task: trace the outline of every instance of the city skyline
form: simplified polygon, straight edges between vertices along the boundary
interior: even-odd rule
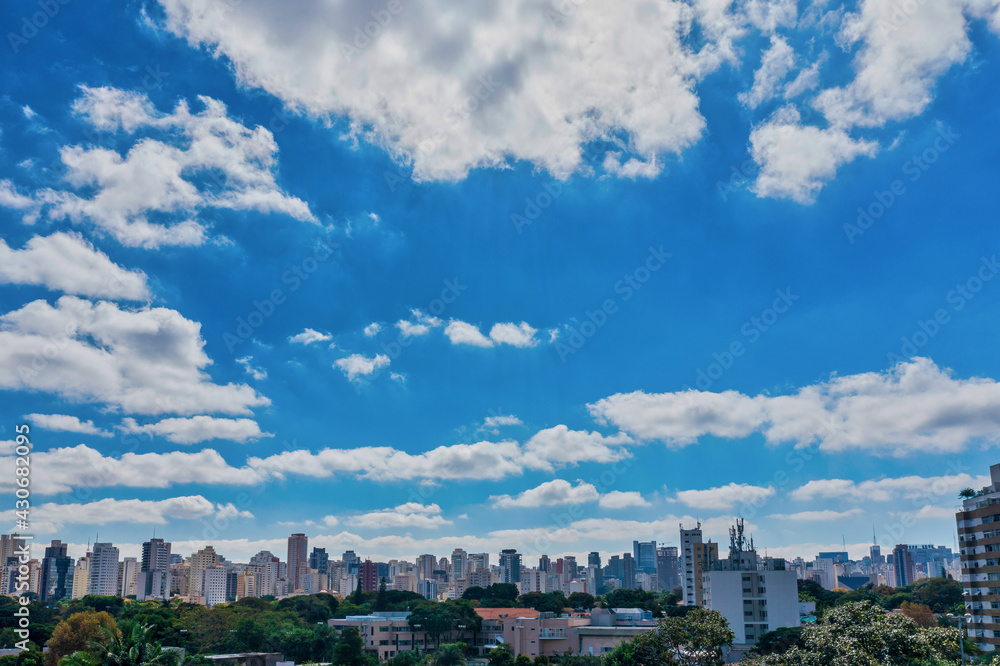
[[[78,558],[88,542],[111,543],[134,558],[155,530],[187,555],[207,546],[243,561],[263,549],[287,558],[286,534],[304,533],[312,545],[385,559],[515,548],[523,555],[613,553],[636,539],[672,543],[679,524],[700,524],[720,541],[740,516],[774,556],[845,550],[862,557],[870,545],[937,543],[954,548],[959,490],[987,486],[1000,437],[1000,349],[992,345],[1000,288],[995,202],[1000,16],[988,3],[923,3],[901,18],[888,0],[817,1],[591,0],[553,18],[527,0],[482,8],[441,0],[419,7],[320,2],[313,15],[249,0],[145,0],[135,3],[57,3],[50,17],[35,0],[0,6],[5,35],[0,129],[0,494],[15,492],[15,426],[30,425],[31,533],[37,546],[59,537]],[[0,506],[0,530],[14,530],[15,512]]]

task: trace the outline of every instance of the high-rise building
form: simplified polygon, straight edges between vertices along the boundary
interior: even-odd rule
[[[624,588],[633,589],[636,587],[636,580],[635,575],[636,571],[635,566],[635,561],[631,553],[624,553],[622,556],[622,585]]]
[[[140,565],[140,571],[168,571],[171,559],[171,544],[166,542],[162,539],[156,538],[152,538],[143,544],[142,551],[142,557]]]
[[[514,549],[503,549],[500,554],[501,583],[511,583],[516,584],[520,582],[520,576],[522,564],[521,555]]]
[[[88,552],[84,557],[80,558],[74,568],[71,599],[80,599],[87,595],[89,590],[90,580],[89,572],[91,559],[91,553]]]
[[[199,602],[209,606],[227,602],[228,569],[224,566],[216,564],[200,570],[198,575],[199,581],[198,585],[200,589]]]
[[[362,564],[359,571],[359,584],[363,591],[377,591],[379,586],[379,582],[377,574],[377,565],[370,560],[366,559]]]
[[[885,564],[885,557],[881,553],[881,546],[873,544],[870,548],[870,557],[873,564]]]
[[[253,582],[257,593],[256,596],[266,596],[275,595],[280,572],[279,559],[269,551],[260,551],[250,559],[250,564],[256,567],[256,571]]]
[[[913,557],[906,544],[897,544],[893,550],[893,571],[895,587],[901,587],[912,584],[916,580]]]
[[[600,553],[596,551],[593,551],[588,554],[588,567],[591,566],[601,567],[601,557]]]
[[[139,565],[137,559],[133,557],[126,557],[118,564],[118,595],[124,598],[131,596],[137,596],[136,585]]]
[[[490,567],[488,553],[473,553],[468,555],[468,573],[472,573],[484,570],[489,571]]]
[[[650,573],[656,572],[656,541],[643,542],[637,541],[633,541],[633,557],[635,564],[636,572],[640,571]]]
[[[436,568],[437,563],[435,555],[430,554],[424,554],[417,557],[416,568],[417,566],[417,572],[420,579],[429,580],[433,578],[433,572]],[[346,558],[347,553],[345,553],[344,563],[346,567],[348,563]],[[353,555],[353,551],[350,551]]]
[[[702,605],[702,574],[710,568],[712,563],[718,560],[718,544],[709,541],[704,543],[700,521],[694,529],[685,529],[681,524],[680,531],[682,574],[683,572],[682,588],[685,605]]]
[[[107,596],[114,596],[118,595],[119,550],[110,543],[99,542],[94,544],[89,566],[89,575],[88,594]]]
[[[544,572],[548,572],[552,566],[550,558],[547,554],[542,554],[539,558],[538,569]]]
[[[53,540],[45,550],[41,565],[40,598],[44,601],[54,601],[72,597],[74,565],[73,559],[67,555],[67,545],[58,540]]]
[[[9,559],[16,556],[24,544],[25,540],[19,537],[17,533],[9,534],[0,535],[0,566],[7,564]]]
[[[202,585],[204,580],[200,573],[208,568],[219,564],[219,558],[213,547],[209,545],[192,555],[189,559],[187,575],[188,575],[188,596],[198,598],[202,596]]]
[[[992,652],[1000,649],[1000,636],[993,627],[1000,625],[1000,586],[995,573],[989,573],[997,564],[997,553],[1000,534],[997,530],[1000,523],[1000,464],[990,466],[991,483],[983,492],[963,501],[962,510],[956,514],[961,562],[961,575],[966,613],[973,615],[967,624],[969,636],[983,651]]]
[[[465,576],[467,572],[467,552],[459,548],[455,548],[451,556],[451,580],[454,581]]]
[[[287,576],[291,590],[297,590],[302,588],[300,582],[302,571],[299,564],[308,563],[308,539],[304,533],[291,534],[288,540],[287,569]]]
[[[325,548],[320,548],[314,547],[309,557],[309,568],[319,572],[325,576],[328,570],[328,566],[329,558]]]
[[[678,547],[658,547],[656,550],[656,564],[657,586],[659,591],[664,591],[668,592],[680,586],[680,567],[678,551]]]

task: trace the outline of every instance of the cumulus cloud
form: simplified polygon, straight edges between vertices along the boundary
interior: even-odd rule
[[[73,110],[99,132],[113,132],[122,142],[138,131],[154,134],[137,139],[124,154],[103,147],[63,146],[60,151],[67,189],[40,189],[29,196],[31,202],[27,207],[9,182],[1,188],[9,194],[0,198],[0,203],[10,200],[14,208],[25,211],[27,222],[32,223],[43,213],[53,220],[68,219],[74,223],[89,222],[125,245],[152,248],[168,245],[199,245],[205,241],[208,231],[198,219],[200,212],[212,209],[282,213],[302,221],[316,221],[305,202],[282,191],[275,178],[277,147],[271,132],[261,126],[251,129],[229,118],[225,105],[217,100],[200,96],[201,111],[193,114],[185,100],[181,100],[170,114],[157,111],[145,94],[106,87],[97,88],[81,87],[82,96],[73,103]]]
[[[453,523],[441,515],[441,508],[436,504],[425,505],[414,502],[410,502],[393,508],[376,511],[354,516],[348,519],[349,524],[358,527],[363,527],[375,529],[396,528],[436,528]]]
[[[493,325],[488,336],[484,335],[476,325],[459,320],[450,320],[445,329],[445,334],[454,345],[466,345],[487,348],[499,344],[505,344],[520,348],[535,347],[538,343],[536,336],[537,330],[525,322],[516,323],[498,323]]]
[[[79,235],[75,233],[56,232],[47,237],[33,236],[20,251],[9,247],[4,240],[0,238],[0,283],[43,286],[51,290],[77,295],[113,300],[146,300],[151,297],[145,273],[123,269]]]
[[[102,430],[94,425],[92,421],[82,421],[77,417],[68,415],[52,414],[28,414],[23,417],[31,422],[33,426],[46,430],[95,435],[102,437],[112,437],[113,433]]]
[[[353,355],[335,361],[334,365],[343,371],[348,380],[353,381],[357,378],[374,374],[376,370],[390,365],[390,360],[388,356],[382,354],[378,354],[373,357],[367,357],[361,354],[351,354]]]
[[[878,148],[878,143],[852,138],[844,129],[832,128],[822,129],[800,123],[801,117],[798,111],[792,107],[785,107],[751,132],[750,138],[752,159],[761,167],[752,189],[760,196],[787,199],[804,204],[812,203],[824,184],[835,176],[838,168],[860,156],[874,156]]]
[[[490,501],[498,508],[555,506],[559,505],[578,504],[595,501],[600,498],[599,494],[594,485],[578,480],[575,486],[566,480],[560,479],[555,479],[523,492],[515,496],[507,494],[490,497]]]
[[[483,428],[495,428],[503,426],[516,426],[523,425],[522,421],[517,417],[513,415],[495,415],[486,418],[483,423]]]
[[[266,370],[252,364],[253,358],[250,356],[239,358],[235,361],[244,367],[246,374],[248,374],[254,379],[259,381],[267,378],[268,375]]]
[[[633,0],[594,0],[561,8],[522,0],[486,6],[443,0],[407,7],[361,49],[354,42],[381,6],[328,2],[305,14],[275,12],[265,2],[244,2],[220,20],[218,4],[204,0],[162,0],[167,30],[232,62],[234,74],[246,85],[263,88],[296,110],[321,119],[347,116],[345,138],[379,145],[400,163],[411,164],[416,180],[458,180],[476,167],[501,167],[521,159],[562,178],[585,167],[584,147],[595,140],[615,137],[630,158],[647,164],[659,155],[678,154],[701,138],[705,123],[698,110],[697,81],[723,61],[711,32],[705,30],[706,43],[695,53],[687,39],[701,15],[684,2],[672,0],[651,4]],[[762,4],[752,18],[764,24],[785,24]]]
[[[251,419],[228,419],[199,415],[188,418],[171,418],[152,423],[141,425],[133,418],[126,418],[120,427],[123,432],[137,434],[147,434],[162,437],[172,442],[182,444],[193,444],[215,439],[227,440],[242,443],[254,441],[263,438],[273,437],[272,433],[261,432],[258,423]]]
[[[838,499],[842,500],[887,502],[902,499],[910,500],[935,497],[954,497],[962,488],[971,487],[977,489],[990,484],[990,478],[986,476],[974,477],[966,473],[930,477],[912,476],[886,478],[859,482],[845,479],[820,479],[812,480],[792,491],[790,495],[794,500],[805,501],[817,499]]]
[[[413,309],[411,313],[413,320],[400,320],[395,324],[399,330],[401,335],[405,337],[417,337],[425,335],[433,328],[440,327],[443,323],[439,318],[424,313],[418,309]]]
[[[365,327],[363,330],[364,335],[367,337],[373,337],[381,331],[382,327],[380,323],[374,322]]]
[[[803,387],[791,395],[764,395],[750,396],[734,391],[715,393],[692,390],[674,393],[654,394],[639,392],[611,396],[588,406],[592,415],[601,423],[610,423],[644,440],[660,440],[671,446],[689,445],[704,435],[736,439],[761,431],[769,443],[792,442],[801,447],[816,443],[826,452],[860,450],[901,456],[914,452],[957,452],[976,442],[994,443],[1000,439],[1000,383],[986,378],[955,379],[950,371],[938,368],[930,359],[914,358],[882,373],[865,373],[832,378],[828,381]]]
[[[73,401],[99,403],[127,412],[146,414],[216,412],[230,414],[249,414],[252,407],[269,405],[269,400],[244,384],[214,384],[203,370],[212,362],[205,353],[199,324],[186,319],[174,310],[148,307],[136,310],[126,310],[111,302],[94,303],[71,296],[62,296],[54,306],[42,300],[31,302],[20,309],[0,316],[0,388],[52,393]]]
[[[695,508],[713,510],[725,510],[744,504],[754,505],[777,494],[773,487],[764,487],[747,484],[730,483],[724,486],[701,490],[687,490],[678,492],[676,499],[684,504]]]
[[[794,52],[785,39],[775,35],[771,37],[770,47],[763,54],[760,66],[754,74],[754,78],[751,90],[738,96],[740,102],[753,110],[776,95],[782,83],[795,64],[795,56]]]
[[[325,334],[310,328],[306,328],[302,332],[288,338],[289,342],[307,345],[317,342],[329,341],[333,337],[329,334]]]
[[[563,424],[538,432],[525,443],[523,456],[525,465],[537,469],[552,471],[557,466],[574,465],[585,462],[609,463],[625,459],[631,455],[624,445],[634,442],[628,435],[621,433],[611,436],[606,436],[596,432],[574,431]]]
[[[600,496],[599,507],[607,509],[617,509],[647,507],[652,504],[642,497],[641,493],[634,491],[611,491]]]
[[[212,516],[222,518],[253,518],[253,513],[238,510],[233,504],[215,504],[199,494],[159,500],[117,499],[109,498],[87,503],[44,503],[32,508],[32,526],[34,530],[44,533],[56,532],[68,525],[106,525],[112,523],[152,524],[162,525],[171,520],[190,520]],[[13,511],[7,511],[3,517],[14,521]]]

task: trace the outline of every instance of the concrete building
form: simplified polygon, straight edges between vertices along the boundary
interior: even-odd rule
[[[347,627],[357,628],[364,642],[364,654],[376,657],[380,662],[387,660],[404,651],[417,651],[424,653],[435,646],[424,631],[414,631],[409,624],[409,612],[382,612],[364,616],[349,616],[345,618],[328,620],[328,625],[336,630],[341,631]],[[441,643],[453,642],[452,635],[442,637]]]
[[[305,564],[308,568],[308,539],[305,534],[299,533],[291,535],[288,539],[287,562],[287,575],[292,591],[300,589],[300,578],[302,571],[300,565]]]
[[[227,601],[227,580],[228,569],[224,566],[218,564],[205,568],[199,572],[199,584],[200,590],[199,599],[199,603],[208,606],[213,606]]]
[[[682,583],[683,600],[685,605],[702,605],[702,574],[711,568],[712,564],[718,560],[718,543],[704,542],[700,521],[694,529],[685,529],[681,524],[680,531]]]
[[[451,578],[453,581],[459,578],[463,578],[467,572],[467,562],[468,556],[467,552],[459,548],[455,548],[451,556]]]
[[[956,514],[961,564],[961,574],[966,612],[972,615],[969,625],[969,636],[984,652],[996,651],[1000,645],[1000,523],[1000,464],[990,466],[991,485],[984,489],[985,493],[964,500],[962,510]]]
[[[103,543],[99,542],[94,544],[89,564],[89,583],[87,589],[87,594],[110,596],[117,596],[119,589],[118,581],[119,567],[119,550],[110,543]]]
[[[520,580],[522,561],[521,555],[514,549],[503,549],[500,554],[501,582],[508,583],[517,584]]]
[[[785,560],[776,558],[759,558],[751,540],[743,534],[742,518],[731,531],[731,542],[729,558],[714,563],[711,569],[703,574],[703,586],[704,606],[709,609],[719,611],[726,619],[735,636],[734,647],[751,646],[765,633],[779,628],[800,626],[797,574],[785,569]]]
[[[189,558],[187,576],[188,585],[185,594],[190,597],[196,600],[202,596],[202,579],[201,572],[208,568],[219,564],[219,558],[213,547],[209,545],[195,553]]]
[[[133,557],[126,557],[119,563],[118,576],[118,596],[125,598],[131,596],[137,596],[136,587],[138,570],[139,566],[137,559]]]
[[[655,570],[657,578],[657,590],[668,592],[676,588],[681,587],[680,576],[680,564],[678,551],[678,547],[658,547],[656,550],[656,566]]]
[[[656,540],[647,542],[633,541],[633,556],[636,572],[656,573],[656,560],[657,552]]]
[[[79,559],[74,569],[71,597],[73,599],[80,599],[88,594],[90,579],[89,571],[90,567],[90,552],[87,555]]]
[[[915,567],[912,555],[909,550],[907,545],[903,544],[897,544],[893,550],[893,564],[894,586],[901,587],[912,584],[916,579]]]

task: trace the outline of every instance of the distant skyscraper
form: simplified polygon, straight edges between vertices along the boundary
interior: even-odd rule
[[[288,538],[287,565],[287,577],[289,581],[289,585],[292,591],[301,589],[301,569],[299,565],[303,563],[308,563],[308,539],[304,533],[293,534]]]
[[[633,541],[633,558],[635,562],[636,571],[640,571],[650,573],[656,572],[656,541],[643,542],[637,541]]]
[[[550,570],[551,564],[550,557],[546,554],[544,554],[539,557],[539,561],[538,568],[540,571],[547,572]]]
[[[622,557],[622,569],[623,573],[622,580],[622,586],[626,588],[633,589],[635,588],[635,561],[631,553],[624,553]]]
[[[24,545],[24,540],[16,534],[0,535],[0,566],[6,565],[11,557],[15,557],[17,552]]]
[[[500,554],[501,583],[511,583],[515,584],[520,582],[521,564],[521,555],[514,549],[503,549]]]
[[[664,591],[668,592],[680,586],[680,567],[678,551],[678,547],[657,547],[656,571],[659,591]]]
[[[71,597],[74,566],[74,560],[67,555],[67,545],[58,540],[53,540],[45,550],[41,565],[40,598],[44,601],[55,601]]]
[[[489,558],[489,553],[471,553],[468,558],[468,563],[469,573],[473,573],[479,571],[487,571],[490,569]]]
[[[885,557],[881,553],[881,549],[879,545],[872,545],[870,548],[870,557],[873,564],[885,564]]]
[[[912,584],[915,579],[914,562],[907,545],[899,544],[893,550],[893,566],[895,586],[900,587]]]
[[[139,565],[136,558],[132,557],[126,557],[119,563],[118,582],[118,595],[124,598],[135,595],[137,595],[136,588],[137,577]]]
[[[680,530],[681,552],[681,559],[683,576],[682,585],[685,605],[702,605],[702,573],[710,569],[712,562],[718,561],[718,544],[711,542],[704,543],[700,521],[695,528],[688,530],[681,525]]]
[[[362,564],[360,570],[359,585],[363,591],[375,591],[379,588],[379,583],[377,575],[377,565],[370,560],[365,560]]]
[[[219,560],[213,546],[209,545],[192,555],[189,560],[188,595],[195,598],[202,596],[204,579],[201,575],[201,572],[218,564]],[[215,578],[210,579],[215,583]]]
[[[601,567],[601,556],[599,552],[593,551],[588,554],[588,566],[594,566]]]
[[[324,575],[327,574],[329,558],[325,548],[320,548],[314,547],[309,557],[309,568],[317,571]]]
[[[110,543],[99,543],[94,543],[89,569],[89,577],[88,594],[107,596],[114,596],[118,595],[119,555],[119,550]]]
[[[149,541],[144,543],[142,549],[142,557],[140,565],[140,570],[145,572],[152,571],[168,571],[171,560],[171,544],[166,542],[162,539],[157,538],[153,538]]]
[[[455,548],[451,556],[451,576],[453,581],[464,577],[467,572],[467,552],[459,548]]]

